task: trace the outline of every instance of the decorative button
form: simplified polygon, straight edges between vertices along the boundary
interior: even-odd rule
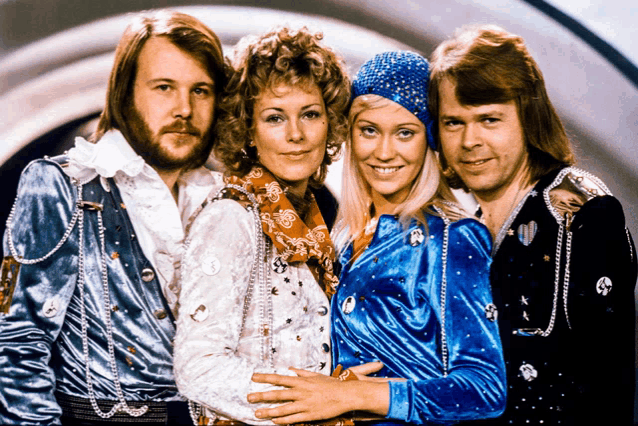
[[[159,309],[154,312],[154,314],[156,318],[161,320],[166,318],[168,314],[167,313],[164,309]]]
[[[201,265],[202,271],[207,275],[211,276],[215,275],[219,272],[221,268],[221,264],[219,260],[214,256],[207,256],[203,261]]]
[[[277,256],[273,260],[271,264],[272,270],[279,274],[283,273],[287,270],[288,266],[288,265],[285,260],[284,261],[281,257]]]
[[[525,364],[521,365],[519,369],[520,373],[526,381],[530,382],[537,378],[538,377],[538,373],[536,369],[530,364]]]
[[[419,228],[412,230],[409,236],[409,244],[414,247],[420,244],[424,241],[424,236],[423,231]]]
[[[44,304],[43,309],[43,315],[48,318],[50,318],[56,316],[59,311],[59,302],[57,298],[47,300]]]
[[[493,322],[497,320],[498,316],[498,311],[496,306],[492,303],[491,303],[486,306],[485,311],[486,317],[489,321]]]
[[[207,319],[209,315],[209,312],[206,306],[202,304],[197,308],[195,310],[191,315],[191,317],[194,321],[199,322],[203,321]]]
[[[325,344],[322,344],[322,348],[325,353],[326,351],[326,353],[330,351],[330,347],[327,343],[323,343]]]
[[[612,282],[610,278],[606,277],[601,277],[597,282],[596,287],[597,293],[603,296],[604,296],[608,295],[612,288]]]
[[[153,270],[149,268],[144,268],[142,271],[141,275],[142,279],[144,282],[148,282],[152,281],[155,277],[155,274]]]
[[[321,306],[318,310],[318,314],[321,316],[323,316],[327,315],[328,311],[328,308],[325,306]]]
[[[354,310],[356,305],[356,301],[354,297],[353,296],[349,296],[349,297],[345,299],[342,305],[342,310],[344,314],[349,314]]]

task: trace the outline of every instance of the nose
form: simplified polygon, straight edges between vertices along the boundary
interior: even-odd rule
[[[482,140],[481,136],[480,131],[474,124],[470,123],[470,124],[466,125],[463,131],[462,138],[462,146],[466,149],[470,150],[475,147],[482,145]]]
[[[288,123],[287,130],[287,139],[289,142],[298,143],[302,142],[304,139],[303,125],[296,119],[290,119]]]
[[[385,135],[378,139],[375,147],[374,154],[376,158],[382,161],[386,161],[390,160],[394,157],[396,152],[395,149],[394,142],[389,135]]]
[[[175,103],[173,112],[173,116],[176,118],[181,117],[179,118],[185,119],[190,118],[192,113],[192,101],[190,91],[179,91],[176,95]]]

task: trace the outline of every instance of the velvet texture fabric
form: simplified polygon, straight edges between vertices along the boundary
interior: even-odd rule
[[[634,289],[636,281],[636,253],[625,224],[622,208],[617,199],[611,196],[598,196],[590,199],[573,215],[571,256],[567,256],[567,236],[562,237],[561,259],[556,259],[559,226],[544,196],[545,189],[553,183],[560,171],[554,171],[540,180],[514,215],[502,241],[493,257],[492,280],[495,302],[499,310],[499,323],[504,349],[509,386],[507,407],[504,416],[486,423],[497,425],[523,424],[570,425],[633,425],[634,412],[635,362],[634,338],[635,334]],[[550,325],[554,303],[557,304],[554,325],[549,336],[537,335],[533,330],[547,330]],[[560,282],[556,303],[554,299],[557,265]],[[563,284],[567,270],[569,274],[568,286]]]
[[[78,276],[79,230],[77,223],[65,244],[50,258],[34,265],[21,265],[9,313],[0,318],[0,424],[59,424],[61,410],[54,397],[53,391],[88,399],[82,340],[79,290],[76,285]],[[104,204],[103,215],[111,315],[117,369],[125,400],[180,400],[173,377],[171,344],[175,331],[172,316],[163,296],[155,271],[142,252],[115,184],[111,181],[109,193],[104,190],[97,178],[83,187],[84,199]],[[70,221],[77,199],[76,188],[56,161],[38,160],[29,165],[22,174],[18,190],[13,223],[13,239],[18,253],[28,259],[38,258],[49,252],[61,239]],[[109,362],[101,268],[97,211],[84,210],[85,300],[92,382],[96,398],[113,400],[117,398]],[[5,233],[4,252],[10,253]]]
[[[395,216],[383,215],[379,220],[375,235],[366,250],[351,265],[352,245],[341,254],[343,269],[340,285],[332,301],[333,329],[333,365],[342,364],[345,368],[379,359],[386,366],[375,376],[384,377],[400,377],[408,380],[390,382],[390,405],[387,417],[389,422],[420,424],[449,424],[460,420],[493,417],[501,414],[505,404],[506,385],[502,349],[493,312],[489,278],[491,241],[488,230],[475,220],[467,219],[450,224],[446,290],[442,290],[442,254],[444,223],[440,217],[428,216],[427,230],[414,222],[405,233]],[[447,362],[444,362],[442,337],[447,345]],[[441,331],[445,323],[445,335]]]

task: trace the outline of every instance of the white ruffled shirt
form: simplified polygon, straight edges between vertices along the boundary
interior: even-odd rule
[[[142,250],[155,269],[165,297],[175,316],[177,315],[177,302],[180,291],[180,284],[177,276],[183,251],[184,229],[188,219],[211,191],[223,186],[222,174],[202,167],[187,171],[178,178],[178,202],[176,203],[170,190],[156,171],[137,154],[119,131],[111,129],[96,143],[91,143],[80,137],[75,138],[75,147],[68,151],[69,165],[64,170],[67,175],[85,183],[99,175],[103,185],[108,190],[107,178],[113,178],[119,190]]]

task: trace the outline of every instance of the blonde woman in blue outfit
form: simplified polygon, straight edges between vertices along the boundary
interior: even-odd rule
[[[342,267],[340,284],[332,302],[332,326],[333,364],[348,369],[337,378],[295,369],[298,378],[269,374],[255,374],[252,380],[284,386],[283,390],[249,394],[250,402],[271,401],[284,403],[274,408],[256,410],[257,418],[269,418],[280,424],[335,418],[355,410],[374,423],[450,424],[458,421],[500,416],[504,407],[506,390],[503,358],[489,282],[491,239],[487,228],[475,220],[465,218],[449,189],[441,181],[431,117],[427,109],[429,64],[422,56],[408,52],[390,52],[376,56],[361,67],[353,82],[353,101],[349,115],[351,132],[345,160],[341,209],[334,233]]]

